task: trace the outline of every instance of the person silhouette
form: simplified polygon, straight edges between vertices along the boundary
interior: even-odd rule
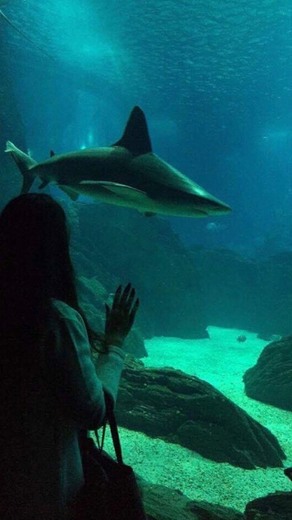
[[[1,366],[0,393],[0,520],[61,520],[66,517],[67,507],[83,486],[84,480],[79,443],[80,431],[99,428],[104,423],[107,399],[115,405],[125,354],[123,348],[125,339],[133,324],[139,304],[134,287],[129,284],[125,287],[120,286],[116,291],[111,306],[106,305],[105,333],[100,337],[92,330],[79,306],[69,248],[68,228],[65,214],[61,206],[48,195],[40,194],[24,194],[10,201],[0,214],[0,358]],[[93,364],[92,347],[99,350],[97,361]]]

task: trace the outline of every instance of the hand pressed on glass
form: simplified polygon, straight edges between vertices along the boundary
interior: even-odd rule
[[[105,304],[106,316],[104,339],[105,346],[114,345],[122,347],[125,339],[128,334],[129,333],[134,322],[135,316],[139,306],[139,300],[136,296],[136,292],[130,283],[124,288],[120,285],[115,292],[112,305]]]

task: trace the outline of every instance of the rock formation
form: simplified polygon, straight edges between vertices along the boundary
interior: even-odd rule
[[[197,338],[208,337],[198,276],[191,255],[176,236],[167,221],[154,217],[148,218],[134,211],[102,204],[78,205],[77,213],[73,215],[72,238],[73,257],[77,272],[86,279],[95,280],[105,288],[106,294],[113,291],[118,284],[130,281],[136,287],[141,303],[136,322],[145,337],[160,336],[174,336],[188,338]]]
[[[178,370],[167,368],[159,369],[145,368],[141,362],[128,362],[124,370],[119,392],[116,413],[119,424],[127,428],[143,432],[152,437],[159,437],[169,442],[176,443],[195,451],[205,457],[218,462],[226,462],[247,469],[253,469],[257,467],[281,467],[285,456],[275,436],[266,428],[261,425],[211,385],[195,376],[190,376]]]
[[[200,501],[189,500],[187,497],[177,490],[171,489],[164,486],[151,484],[142,480],[140,485],[143,493],[143,500],[147,514],[148,520],[245,520],[243,514],[231,508],[223,507],[218,505]]]
[[[255,366],[247,370],[244,375],[245,391],[248,396],[252,398],[277,407],[287,410],[292,411],[292,335],[273,342],[266,346],[259,357]]]
[[[286,492],[275,492],[277,493],[272,493],[265,497],[261,497],[254,500],[248,503],[245,510],[245,514],[244,518],[247,520],[292,520],[292,493]]]
[[[270,340],[274,334],[282,336],[292,334],[291,316],[292,312],[292,252],[284,252],[270,257],[251,260],[247,259],[236,253],[228,250],[210,250],[202,248],[193,248],[192,252],[194,264],[198,273],[207,323],[216,326],[251,330],[259,333],[261,337]]]

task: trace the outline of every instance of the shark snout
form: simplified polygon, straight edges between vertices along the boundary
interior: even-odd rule
[[[215,215],[221,215],[230,213],[232,210],[230,206],[223,204],[222,204],[212,209],[212,214]]]
[[[214,200],[210,199],[212,200],[205,200],[202,209],[206,214],[207,215],[222,215],[230,213],[232,210],[230,206],[218,200]]]

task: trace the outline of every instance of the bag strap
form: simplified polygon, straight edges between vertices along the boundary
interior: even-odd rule
[[[106,419],[103,426],[102,433],[102,437],[100,442],[97,430],[95,430],[95,435],[99,449],[102,450],[103,448],[107,423],[109,424],[117,461],[119,464],[123,464],[122,450],[121,445],[118,429],[113,407],[113,404],[107,394],[105,394],[106,410]]]
[[[120,439],[116,420],[114,412],[112,405],[109,405],[107,411],[108,423],[109,423],[111,434],[115,451],[116,455],[117,461],[119,464],[123,464],[122,451]]]

